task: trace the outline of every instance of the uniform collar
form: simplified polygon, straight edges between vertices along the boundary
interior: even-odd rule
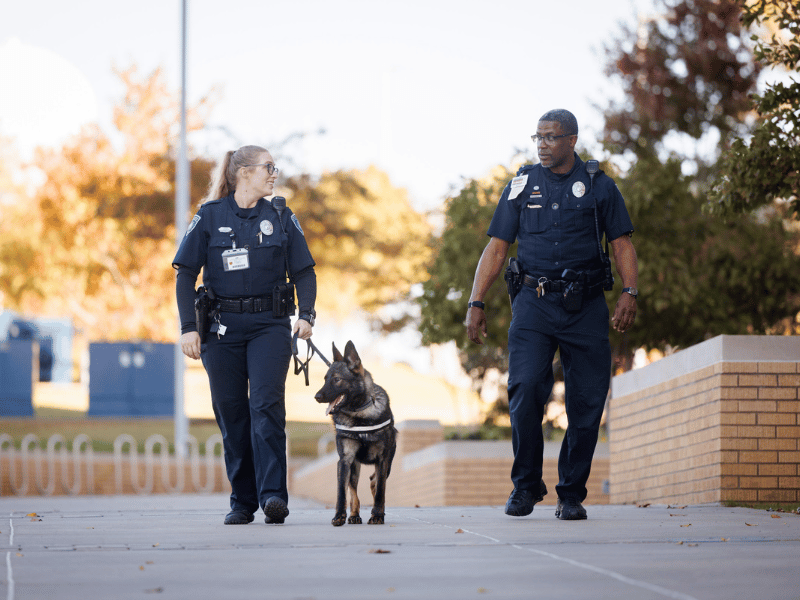
[[[578,169],[583,168],[584,163],[574,151],[574,164],[571,170],[565,174],[553,174],[549,168],[543,167],[543,171],[548,179],[555,182],[562,182],[566,181],[574,176]]]
[[[243,209],[239,207],[234,198],[233,194],[226,197],[226,201],[228,202],[229,206],[236,216],[243,219],[253,219],[257,218],[263,208],[265,202],[264,198],[260,198],[256,204],[252,209]]]

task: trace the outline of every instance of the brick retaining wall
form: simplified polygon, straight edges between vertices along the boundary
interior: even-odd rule
[[[760,502],[800,502],[800,337],[766,336],[719,336],[639,369],[614,377],[609,415],[610,441],[610,502],[615,503],[644,502],[674,504],[692,504],[729,501]]]
[[[411,421],[398,424],[398,446],[387,488],[387,506],[439,506],[504,505],[513,487],[510,478],[513,455],[510,441],[443,441],[443,429],[437,421]],[[308,498],[333,506],[336,499],[336,467],[339,457],[333,453],[307,465],[293,474],[290,489],[291,494]],[[608,479],[609,465],[607,444],[599,444],[593,463],[585,504],[608,504],[609,496],[604,491],[604,481]],[[555,485],[558,481],[557,462],[560,443],[546,443],[542,475],[550,491],[543,504],[556,505]],[[369,476],[373,471],[373,466],[362,466],[358,494],[363,504],[372,505]]]

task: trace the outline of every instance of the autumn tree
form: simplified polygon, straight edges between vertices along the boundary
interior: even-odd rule
[[[709,208],[724,215],[756,210],[778,199],[788,202],[795,219],[800,220],[800,82],[796,79],[800,65],[800,5],[794,0],[742,0],[742,21],[745,27],[768,31],[766,40],[754,32],[752,39],[756,43],[755,58],[763,65],[788,74],[788,82],[778,81],[768,84],[763,94],[752,95],[752,106],[757,114],[757,124],[748,137],[737,137],[719,162],[719,175],[709,200]]]
[[[423,215],[412,208],[405,190],[393,186],[385,173],[375,167],[364,170],[327,172],[317,178],[306,174],[288,179],[282,186],[288,189],[287,201],[301,221],[311,251],[317,264],[318,291],[318,312],[330,311],[340,316],[346,315],[356,308],[372,311],[386,304],[406,298],[412,285],[424,278],[425,268],[431,256],[431,227]]]
[[[125,97],[115,112],[115,124],[123,140],[119,151],[97,126],[87,126],[59,150],[37,149],[34,161],[45,177],[43,185],[35,192],[30,205],[21,203],[3,207],[3,229],[12,234],[0,247],[2,258],[0,279],[8,306],[26,313],[70,315],[90,339],[131,339],[173,340],[176,314],[171,296],[175,278],[169,262],[174,252],[174,151],[169,142],[177,135],[178,106],[159,69],[145,77],[132,68],[118,73],[126,87]],[[192,196],[201,197],[206,186],[210,163],[199,158],[193,168]],[[202,127],[203,101],[189,113],[191,128]]]
[[[654,8],[657,14],[632,26],[623,26],[620,34],[607,48],[608,59],[606,73],[620,84],[623,100],[606,107],[604,141],[613,154],[635,158],[665,151],[665,142],[676,142],[675,133],[697,141],[712,129],[718,131],[723,148],[734,133],[741,131],[743,119],[751,107],[748,95],[755,87],[760,68],[753,60],[747,44],[748,37],[740,22],[741,6],[736,0],[656,0]],[[691,156],[703,163],[703,157]]]

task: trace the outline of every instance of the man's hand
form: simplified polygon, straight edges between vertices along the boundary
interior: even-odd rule
[[[471,341],[482,346],[483,343],[478,333],[481,332],[484,338],[488,336],[487,327],[487,322],[485,313],[483,309],[476,307],[469,307],[467,315],[466,322],[468,337]]]
[[[475,301],[482,300],[489,289],[502,271],[510,245],[507,241],[492,237],[482,253],[476,272],[470,299]],[[482,332],[484,338],[488,336],[487,327],[487,320],[484,310],[476,307],[469,307],[465,324],[467,328],[468,338],[476,344],[483,345],[478,332]]]
[[[183,333],[180,339],[181,348],[183,353],[188,357],[196,360],[200,358],[201,348],[201,343],[199,333],[195,331]]]
[[[616,305],[612,321],[614,329],[622,333],[628,330],[634,323],[637,310],[637,302],[635,298],[626,292],[623,292]]]

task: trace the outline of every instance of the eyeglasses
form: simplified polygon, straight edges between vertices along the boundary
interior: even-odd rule
[[[553,135],[549,134],[542,136],[534,133],[531,137],[535,144],[536,142],[542,141],[549,145],[553,144],[556,139],[573,136],[577,134],[571,134]]]
[[[261,163],[259,164],[245,165],[249,167],[265,166],[269,175],[271,175],[279,173],[280,169],[276,168],[274,164],[270,163]]]

